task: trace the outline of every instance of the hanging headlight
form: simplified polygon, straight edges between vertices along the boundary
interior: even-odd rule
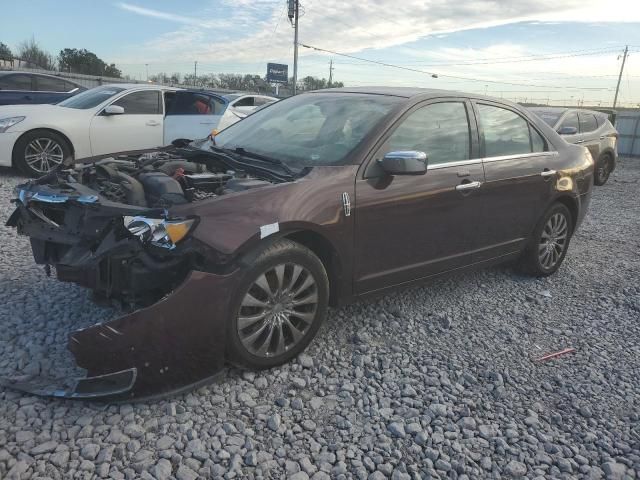
[[[131,234],[139,238],[142,243],[150,243],[157,246],[168,248],[172,248],[189,234],[195,224],[195,219],[172,220],[158,219],[139,216],[134,217],[130,216],[124,216],[124,224]]]

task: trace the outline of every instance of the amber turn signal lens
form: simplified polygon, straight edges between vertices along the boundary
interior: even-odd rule
[[[210,134],[211,137],[215,137],[219,132],[219,130],[215,129],[213,129]]]
[[[167,234],[171,240],[173,244],[177,244],[180,241],[186,237],[194,223],[194,220],[184,220],[186,221],[174,222],[166,222],[165,227]]]

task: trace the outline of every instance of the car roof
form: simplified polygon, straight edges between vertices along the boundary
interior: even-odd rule
[[[78,88],[83,86],[72,80],[64,76],[58,75],[46,74],[42,73],[25,71],[16,71],[12,70],[10,71],[0,71],[0,76],[6,76],[18,74],[23,75],[30,75],[34,76],[50,78],[63,80],[70,83],[76,85]]]
[[[492,101],[498,101],[507,105],[517,105],[512,102],[507,100],[478,94],[474,94],[451,90],[413,87],[382,87],[346,87],[316,90],[308,93],[349,93],[366,94],[390,96],[405,98],[421,97],[425,99],[443,97],[462,97]]]

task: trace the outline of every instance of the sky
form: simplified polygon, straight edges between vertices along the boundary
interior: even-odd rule
[[[518,101],[545,103],[580,103],[606,106],[612,103],[625,44],[630,52],[621,83],[619,104],[637,107],[640,103],[640,3],[636,0],[491,0],[361,0],[353,3],[340,0],[300,0],[300,43],[333,52],[329,53],[300,47],[299,76],[329,77],[329,62],[333,60],[333,78],[350,86],[384,85],[426,87],[485,93]],[[265,75],[267,62],[288,63],[290,76],[293,71],[293,30],[287,17],[286,0],[130,0],[124,1],[26,0],[4,3],[0,40],[14,49],[20,42],[33,36],[40,46],[54,55],[63,48],[86,48],[135,78],[143,80],[155,73],[192,73],[197,60],[199,73],[248,73]],[[370,63],[343,55],[395,65],[402,69]]]

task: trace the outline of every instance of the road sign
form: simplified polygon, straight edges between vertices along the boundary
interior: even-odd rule
[[[267,63],[267,83],[277,83],[284,84],[288,83],[288,65],[272,63]]]

